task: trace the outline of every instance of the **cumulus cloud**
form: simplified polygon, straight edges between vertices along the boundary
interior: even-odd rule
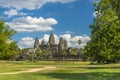
[[[101,12],[95,11],[93,14],[94,17],[101,16],[103,14],[99,13]]]
[[[32,10],[40,8],[47,3],[57,3],[55,2],[63,3],[67,3],[75,1],[76,0],[0,0],[0,6],[6,8],[15,8],[19,10],[24,9]]]
[[[5,15],[8,15],[8,17],[15,16],[13,15],[18,15],[18,13],[16,9],[11,9],[9,10],[4,12]]]
[[[97,12],[96,10],[93,14],[94,17],[97,17],[98,10]]]
[[[55,43],[58,44],[59,42],[59,38],[61,37],[67,40],[68,44],[68,47],[81,48],[85,48],[83,47],[87,45],[86,44],[90,39],[90,37],[88,36],[82,35],[84,36],[73,36],[72,38],[71,34],[67,34],[59,35],[54,34],[55,38]],[[30,37],[24,37],[26,38],[22,38],[20,42],[18,43],[19,47],[24,48],[29,48],[33,47],[34,43],[34,39]],[[40,43],[42,43],[40,42],[44,39],[46,43],[48,42],[49,38],[49,34],[44,34],[44,36],[43,37],[39,39]],[[79,46],[78,41],[79,40],[81,40],[81,44]]]
[[[90,0],[94,3],[97,3],[101,0]]]
[[[71,34],[64,34],[59,36],[62,37],[62,38],[67,40],[69,42],[71,39]]]
[[[54,25],[58,23],[54,18],[48,18],[46,19],[42,17],[36,18],[38,17],[32,17],[28,16],[26,17],[22,17],[13,19],[12,22],[8,22],[7,25],[8,23],[11,27],[12,28],[17,31],[20,32],[26,32],[41,31],[48,31],[53,30],[52,25]]]
[[[23,37],[18,43],[19,48],[33,48],[34,43],[34,39],[31,37]]]
[[[83,48],[85,45],[86,47],[86,43],[90,40],[90,37],[85,35],[81,36],[73,36],[72,38],[71,34],[64,34],[59,36],[62,37],[67,40],[68,44],[68,47]],[[79,40],[81,40],[81,44],[79,46],[78,41]]]
[[[8,16],[8,17],[17,16],[15,15],[20,15],[21,16],[26,15],[26,13],[20,12],[19,13],[17,9],[12,9],[14,8],[10,9],[9,10],[4,12],[4,14]]]
[[[40,43],[41,43],[43,39],[45,39],[43,40],[47,43],[49,40],[49,34],[44,34],[44,35],[40,40],[39,38]],[[55,43],[58,44],[59,42],[59,38],[55,33],[54,35],[55,39]]]
[[[67,31],[64,33],[69,34],[73,34],[75,33],[71,31]]]
[[[71,41],[70,42],[72,47],[81,48],[82,48],[87,45],[86,44],[90,39],[90,37],[88,36],[83,36],[85,35],[81,36],[76,36],[72,37]],[[81,44],[79,46],[78,41],[79,40],[81,40]]]
[[[95,17],[100,16],[102,14],[100,12],[96,11],[93,13],[94,18]]]

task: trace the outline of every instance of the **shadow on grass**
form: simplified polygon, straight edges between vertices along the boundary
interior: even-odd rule
[[[35,74],[36,75],[40,75],[53,78],[56,80],[60,79],[61,80],[120,80],[120,76],[119,78],[120,73],[101,73],[97,72],[99,73],[49,73]],[[49,80],[49,79],[48,78],[48,80]]]
[[[76,68],[81,69],[79,68],[84,69],[120,69],[120,66],[115,67],[111,67],[107,66],[109,67],[65,67],[68,68],[74,68],[78,69]]]

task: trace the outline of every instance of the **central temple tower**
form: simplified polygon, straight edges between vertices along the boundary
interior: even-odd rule
[[[54,35],[55,34],[51,33],[49,38],[49,42],[48,42],[50,46],[56,45],[55,44],[55,40]]]

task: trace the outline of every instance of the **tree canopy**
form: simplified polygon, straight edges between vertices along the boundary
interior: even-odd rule
[[[101,0],[100,1],[99,3],[95,3],[95,11],[97,11],[97,17],[94,18],[94,22],[93,23],[90,27],[91,31],[91,41],[87,43],[87,46],[85,47],[86,53],[90,58],[91,60],[95,60],[101,63],[108,62],[106,63],[111,62],[119,62],[120,58],[120,48],[119,50],[120,46],[120,21],[119,16],[120,8],[116,7],[114,6],[119,6],[119,5],[116,1],[120,2],[119,0],[114,0],[112,1],[114,2],[110,2],[113,0]],[[118,9],[119,11],[117,11]]]
[[[18,46],[16,45],[17,43],[16,42],[11,40],[11,37],[17,32],[15,31],[12,29],[11,29],[9,25],[5,24],[5,22],[4,21],[0,21],[0,59],[9,59],[13,57],[14,56],[16,55],[14,54],[18,54]]]

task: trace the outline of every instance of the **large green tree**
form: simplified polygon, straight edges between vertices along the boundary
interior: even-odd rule
[[[120,20],[120,0],[110,0],[112,7],[112,9],[116,11],[116,12],[119,17]]]
[[[13,36],[16,32],[12,29],[11,29],[9,25],[6,25],[4,21],[0,21],[0,59],[10,59],[17,54],[18,54],[18,48],[16,44],[17,43],[11,40],[12,34]]]
[[[118,12],[117,13],[116,8],[114,11],[113,6],[115,4],[111,4],[111,0],[100,0],[100,2],[95,4],[95,9],[97,12],[97,16],[94,20],[93,24],[90,26],[91,32],[91,41],[87,43],[87,46],[85,47],[86,53],[89,57],[91,60],[95,60],[101,63],[107,62],[105,63],[114,62],[119,62],[120,60],[120,22]]]
[[[73,63],[73,65],[75,61],[75,57],[77,54],[77,50],[74,48],[71,49],[71,53],[73,60],[72,59]]]

